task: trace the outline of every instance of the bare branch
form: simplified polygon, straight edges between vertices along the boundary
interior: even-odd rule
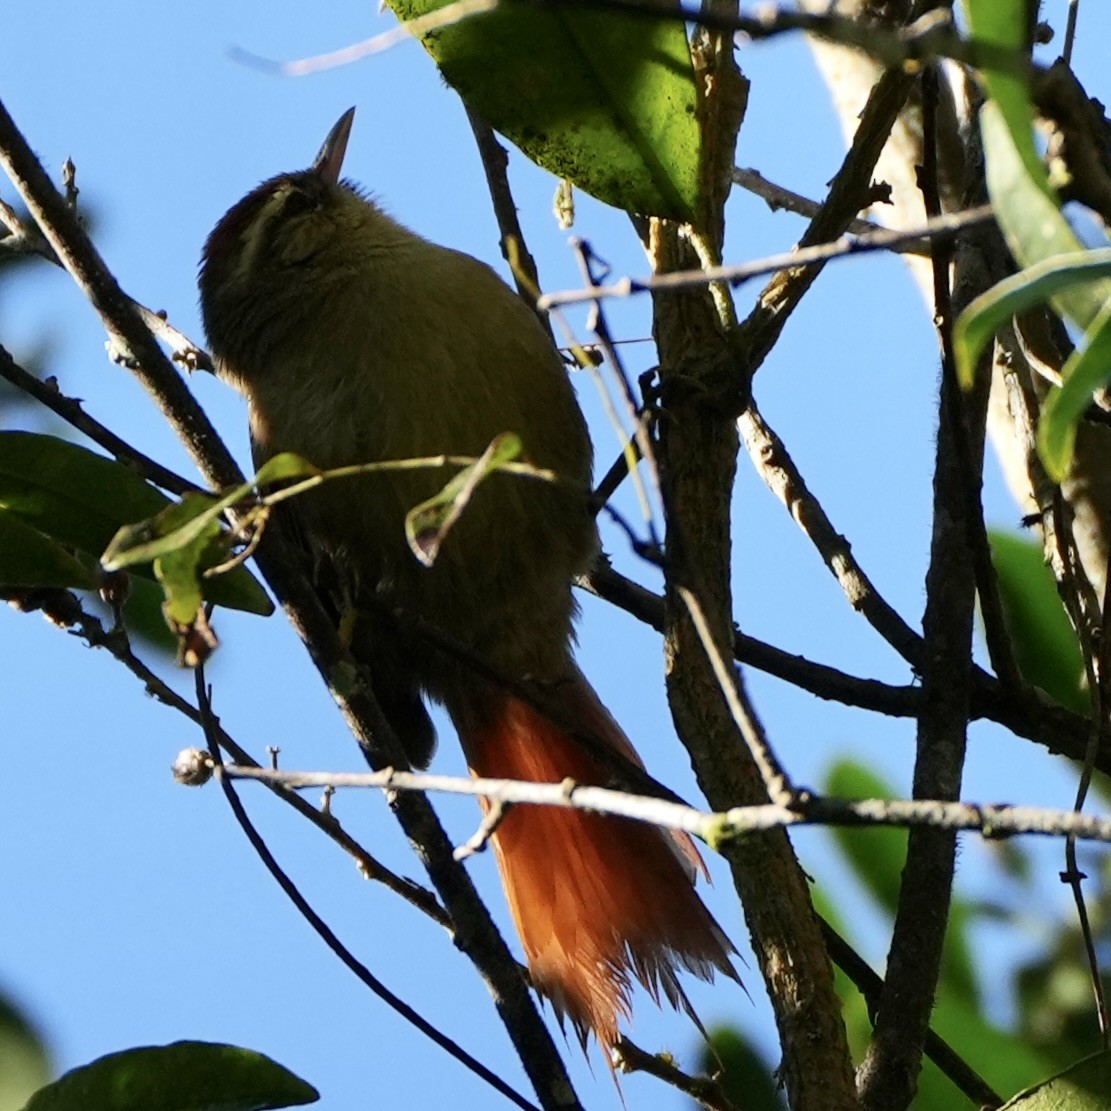
[[[993,219],[990,206],[985,205],[963,212],[945,215],[908,230],[881,229],[855,238],[843,238],[833,242],[801,247],[747,263],[659,273],[641,278],[626,277],[608,285],[543,294],[538,300],[538,307],[543,310],[600,299],[628,297],[641,292],[666,293],[724,282],[736,287],[755,277],[822,266],[828,261],[865,253],[898,249],[919,241],[950,238],[965,228]]]
[[[1070,810],[1007,804],[976,804],[933,799],[836,799],[799,791],[789,805],[770,803],[738,806],[719,812],[701,810],[680,803],[566,780],[560,783],[440,775],[388,769],[370,773],[342,773],[283,770],[228,765],[222,770],[228,777],[279,784],[291,790],[323,788],[440,793],[478,797],[503,805],[538,805],[622,817],[686,833],[699,838],[718,851],[731,842],[752,833],[800,825],[918,828],[946,831],[974,831],[991,840],[1020,835],[1055,837],[1073,836],[1086,841],[1111,842],[1111,819]]]

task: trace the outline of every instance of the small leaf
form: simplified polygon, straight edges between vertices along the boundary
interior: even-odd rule
[[[1111,278],[1111,247],[1052,256],[1002,281],[972,301],[959,317],[954,328],[954,345],[961,385],[967,389],[971,387],[975,366],[985,348],[998,330],[1014,316],[1050,300],[1058,293],[1072,286],[1100,278]]]
[[[283,481],[313,477],[322,473],[319,469],[301,457],[293,453],[286,452],[274,456],[267,460],[258,470],[251,485],[260,487]]]
[[[1104,1051],[1084,1059],[1063,1072],[1021,1093],[1005,1104],[1000,1111],[1109,1111],[1111,1107],[1111,1052]]]
[[[195,544],[199,537],[206,543],[220,533],[219,516],[229,499],[218,499],[209,494],[191,493],[185,495],[179,503],[171,503],[150,518],[121,527],[103,552],[100,561],[105,570],[114,571],[149,562]]]
[[[651,19],[639,14],[511,2],[420,36],[444,76],[468,105],[542,167],[613,206],[640,214],[691,220],[699,201],[700,128],[693,68],[683,22],[675,19]],[[451,0],[388,0],[395,14],[404,22],[449,7]]]
[[[93,589],[97,586],[96,576],[73,557],[64,547],[24,522],[21,517],[0,506],[0,584],[11,587],[33,587]]]
[[[1038,430],[1039,454],[1051,479],[1060,482],[1067,476],[1074,453],[1077,424],[1091,403],[1093,391],[1104,385],[1111,373],[1111,297],[1087,331],[1081,345],[1073,351],[1062,368],[1062,386],[1050,392],[1043,409]]]
[[[419,561],[428,567],[432,566],[446,537],[466,507],[479,483],[506,464],[518,458],[522,450],[520,438],[512,433],[504,433],[493,440],[479,459],[462,470],[435,496],[412,509],[405,517],[405,534],[410,547]]]
[[[24,1111],[214,1111],[257,1111],[316,1103],[320,1093],[289,1071],[261,1054],[229,1045],[184,1041],[165,1046],[136,1048],[109,1055],[67,1073],[55,1083],[39,1090],[25,1106]]]
[[[836,842],[847,858],[857,876],[880,905],[892,913],[899,901],[899,882],[907,852],[906,830],[878,826],[873,829],[855,829],[850,826],[834,826],[831,831]],[[844,799],[877,799],[894,798],[895,791],[858,760],[844,759],[836,761],[826,774],[823,790],[827,795]]]
[[[990,101],[982,108],[980,118],[985,148],[988,187],[998,220],[1013,254],[1021,266],[1027,267],[1053,257],[1084,252],[1083,246],[1060,211],[1059,202],[1053,194],[1044,170],[1039,163],[1034,177],[1021,157],[1014,135],[1010,132],[998,106]],[[1111,295],[1111,278],[1094,277],[1088,282],[1067,284],[1049,298],[1057,310],[1085,331],[1089,328]]]

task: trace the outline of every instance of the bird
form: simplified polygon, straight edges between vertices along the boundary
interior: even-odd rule
[[[490,267],[469,255],[431,242],[398,223],[365,190],[340,175],[354,116],[352,108],[338,120],[309,168],[268,178],[231,207],[206,238],[199,271],[200,309],[217,374],[246,397],[254,463],[291,451],[319,468],[446,455],[476,457],[505,432],[519,436],[524,461],[558,476],[552,483],[497,471],[480,483],[429,567],[405,540],[405,515],[444,486],[443,474],[430,469],[395,470],[327,482],[279,507],[319,590],[348,631],[350,646],[413,767],[427,767],[436,741],[427,701],[446,708],[473,775],[550,783],[606,784],[612,773],[573,735],[585,733],[640,768],[643,762],[574,661],[574,579],[596,559],[599,543],[590,501],[592,445],[563,360],[535,313]],[[555,807],[517,806],[505,812],[492,835],[496,861],[533,984],[587,1049],[591,1035],[606,1049],[617,1045],[636,983],[696,1019],[678,978],[682,969],[708,981],[718,972],[735,980],[734,948],[695,890],[696,873],[709,874],[691,838],[632,820]],[[560,723],[495,679],[498,674],[535,685],[559,710]],[[462,658],[422,636],[421,628],[434,628],[467,650]],[[477,672],[465,654],[487,665]]]

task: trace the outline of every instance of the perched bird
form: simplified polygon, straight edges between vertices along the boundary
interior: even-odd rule
[[[296,452],[320,468],[445,454],[479,456],[500,433],[517,433],[529,462],[559,474],[552,484],[498,471],[480,484],[430,567],[417,560],[404,537],[405,514],[445,485],[442,471],[396,471],[334,481],[282,507],[304,544],[308,568],[338,611],[355,612],[352,650],[367,667],[376,696],[415,766],[427,765],[434,736],[423,698],[447,707],[474,775],[548,782],[606,783],[606,768],[538,711],[405,626],[404,614],[436,627],[502,674],[539,684],[569,721],[639,764],[633,748],[574,663],[572,578],[590,565],[598,544],[588,500],[592,455],[586,427],[560,356],[532,311],[485,265],[465,254],[429,242],[400,225],[340,173],[354,110],[339,119],[310,169],[274,176],[250,192],[221,219],[205,243],[199,281],[204,323],[219,374],[247,397],[256,464],[280,452]],[[689,1010],[676,974],[681,967],[709,980],[716,969],[734,978],[729,942],[694,890],[695,871],[705,869],[691,839],[632,821],[560,809],[520,806],[507,813],[493,837],[501,877],[534,983],[571,1022],[584,1046],[590,1032],[606,1047],[617,1042],[619,1020],[629,1017],[633,981]],[[391,622],[371,600],[403,616]]]

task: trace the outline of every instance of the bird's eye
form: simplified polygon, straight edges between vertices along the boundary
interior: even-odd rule
[[[294,187],[287,194],[281,209],[281,215],[283,219],[295,218],[312,212],[320,208],[319,199],[300,189]]]

